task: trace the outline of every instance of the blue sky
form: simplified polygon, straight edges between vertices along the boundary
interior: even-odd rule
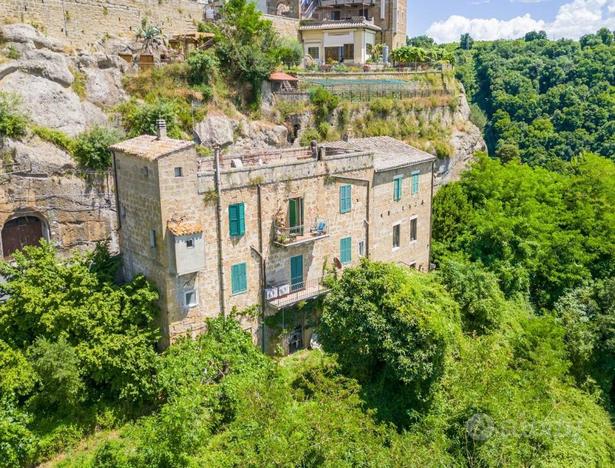
[[[544,29],[552,38],[567,37],[575,38],[604,26],[615,29],[615,0],[429,0],[408,0],[408,35],[413,36],[427,33],[440,42],[456,40],[461,33],[468,32],[477,39],[489,39],[519,37],[529,30]]]

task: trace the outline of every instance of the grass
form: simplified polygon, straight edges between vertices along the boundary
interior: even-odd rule
[[[74,78],[74,80],[71,86],[72,90],[83,100],[86,95],[86,78],[84,73],[70,66],[70,71]]]
[[[43,140],[53,144],[58,147],[73,155],[74,150],[75,146],[75,140],[71,137],[61,131],[55,130],[45,127],[35,125],[31,127],[32,132]]]

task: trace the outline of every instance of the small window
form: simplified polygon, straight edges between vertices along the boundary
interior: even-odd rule
[[[149,170],[147,166],[144,166],[142,169],[143,174],[145,178],[148,178],[149,176]]]
[[[354,60],[354,44],[344,44],[343,49],[343,56],[344,60]]]
[[[396,176],[393,181],[394,183],[394,192],[393,197],[394,201],[398,201],[401,199],[402,195],[402,184],[403,176],[399,175],[401,176]]]
[[[341,16],[341,12],[338,10],[332,12],[332,20],[340,20]]]
[[[195,289],[187,289],[185,290],[184,291],[184,306],[187,307],[194,307],[198,305],[198,303],[197,294]]]
[[[237,204],[229,205],[229,233],[231,237],[236,237],[241,236],[245,234],[245,210],[244,203],[239,203]]]
[[[416,262],[412,262],[409,264],[410,268],[416,269]]]
[[[319,55],[320,48],[318,47],[308,47],[307,51],[309,56],[313,58],[311,59],[317,60],[320,58]]]
[[[182,167],[175,167],[174,169],[174,173],[175,177],[182,177],[183,175],[183,171]]]
[[[340,188],[340,198],[339,202],[340,208],[340,213],[347,213],[351,211],[352,204],[351,195],[351,185],[341,185]]]
[[[157,244],[156,234],[156,230],[152,229],[151,231],[150,229],[150,237],[149,235],[150,246],[151,248],[155,248]]]
[[[241,264],[236,264],[231,267],[231,291],[233,295],[239,294],[243,293],[247,291],[247,268],[246,263],[239,263]]]
[[[399,248],[400,246],[400,225],[398,224],[393,226],[393,249]]]
[[[410,241],[413,242],[417,240],[417,218],[412,218],[410,221]]]
[[[194,239],[191,238],[186,240],[186,248],[192,249],[193,247],[194,249]]]
[[[352,251],[351,245],[352,247],[352,241],[351,237],[347,237],[340,240],[340,262],[343,264],[347,264],[351,262],[352,258],[351,249]]]
[[[419,191],[419,181],[420,171],[414,171],[416,172],[412,172],[412,194],[414,195],[418,193]]]
[[[358,246],[358,254],[360,257],[364,257],[365,255],[365,241],[359,241]]]

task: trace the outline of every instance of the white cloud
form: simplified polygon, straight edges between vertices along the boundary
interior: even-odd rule
[[[552,22],[532,18],[531,14],[515,17],[509,20],[474,18],[454,15],[443,21],[433,23],[426,33],[438,42],[453,42],[458,40],[460,35],[467,32],[475,39],[482,40],[490,40],[522,37],[526,32],[534,30],[545,30],[550,38],[577,38],[584,34],[591,33],[602,27],[615,28],[615,0],[574,0],[561,6],[555,18]],[[520,0],[528,2],[532,0]]]

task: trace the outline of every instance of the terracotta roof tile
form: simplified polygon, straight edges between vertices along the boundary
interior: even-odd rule
[[[120,151],[131,155],[140,157],[149,160],[154,160],[180,150],[188,148],[194,145],[193,141],[189,141],[166,138],[157,139],[157,136],[147,135],[143,135],[121,142],[111,146],[112,151]]]
[[[199,223],[181,218],[177,219],[172,219],[167,222],[167,226],[170,232],[176,236],[183,236],[203,232],[203,227]]]

